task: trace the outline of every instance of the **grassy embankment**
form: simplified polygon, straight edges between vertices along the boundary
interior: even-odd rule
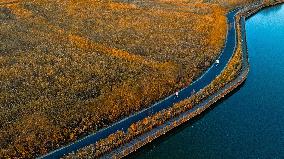
[[[226,30],[226,20],[225,11],[236,4],[212,2],[204,3],[200,1],[193,2],[180,0],[170,1],[136,1],[129,3],[106,1],[91,1],[87,0],[71,1],[41,0],[43,1],[22,0],[17,3],[1,5],[0,10],[0,100],[0,157],[32,157],[43,154],[89,133],[97,130],[131,113],[148,106],[152,103],[187,84],[200,75],[216,58],[224,42]],[[10,2],[6,0],[1,0],[0,4]]]

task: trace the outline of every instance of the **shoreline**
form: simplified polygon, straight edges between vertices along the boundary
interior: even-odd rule
[[[228,93],[235,88],[231,88],[231,90],[227,92],[223,93],[217,97],[213,96],[214,91],[220,92],[220,89],[214,90],[208,95],[204,95],[208,89],[206,90],[205,88],[209,87],[209,93],[211,88],[210,87],[215,80],[226,71],[233,58],[237,58],[237,47],[239,43],[236,30],[235,16],[239,9],[238,8],[231,11],[227,13],[228,23],[231,26],[228,32],[226,43],[225,48],[231,47],[231,50],[226,49],[223,50],[221,55],[226,52],[229,56],[228,60],[225,64],[220,73],[216,75],[210,83],[205,86],[198,92],[189,98],[184,100],[193,99],[195,102],[193,107],[189,104],[184,104],[181,109],[179,108],[175,108],[175,104],[166,109],[161,110],[156,114],[151,115],[153,116],[147,116],[138,122],[134,123],[130,126],[130,132],[118,131],[110,135],[106,138],[100,140],[77,151],[67,154],[64,158],[76,158],[76,152],[80,152],[83,151],[84,156],[78,155],[83,158],[87,156],[88,153],[83,150],[90,148],[90,149],[85,151],[90,151],[89,155],[97,157],[108,158],[120,158],[134,151],[147,143],[151,142],[154,139],[162,135],[181,124],[199,114],[200,114],[210,106]],[[131,129],[137,126],[141,128],[143,125],[145,120],[150,122],[150,128],[146,126],[146,131],[139,132],[137,129],[133,132]],[[155,118],[159,120],[163,120],[160,115],[169,116],[169,112],[171,115],[160,124],[155,124]],[[184,117],[184,114],[188,115],[188,113],[192,114],[188,117]],[[123,155],[113,155],[118,154],[123,151]],[[235,78],[239,72],[234,73]],[[234,78],[227,81],[228,84]],[[244,81],[245,79],[244,77],[239,80]],[[154,125],[151,125],[151,121],[154,121]],[[131,147],[134,150],[126,150]],[[237,60],[238,64],[241,63],[240,60]],[[224,86],[225,85],[223,82],[219,82]],[[239,82],[238,85],[239,85],[243,82]],[[236,69],[240,70],[241,68]]]
[[[249,70],[248,60],[247,55],[244,55],[245,54],[247,54],[247,52],[242,54],[247,58],[243,58],[242,66],[242,70],[238,77],[224,87],[220,89],[215,93],[212,95],[208,97],[202,102],[196,106],[189,110],[181,114],[177,117],[171,119],[162,125],[155,128],[134,139],[129,143],[122,146],[116,149],[111,152],[104,155],[100,158],[122,158],[126,156],[140,148],[148,143],[152,142],[155,139],[161,136],[191,119],[202,113],[206,110],[212,105],[228,94],[239,86],[246,80]]]
[[[206,71],[195,81],[191,84],[180,90],[178,98],[173,94],[158,102],[148,108],[136,113],[129,116],[107,127],[80,139],[60,148],[54,150],[42,156],[38,156],[38,158],[57,158],[62,157],[90,145],[96,144],[102,140],[106,139],[110,136],[115,136],[117,133],[126,132],[131,125],[140,121],[148,117],[159,113],[166,109],[172,108],[172,106],[192,96],[193,96],[192,91],[196,90],[198,91],[209,85],[211,81],[213,81],[224,69],[227,65],[234,53],[236,40],[235,34],[234,27],[228,27],[229,34],[227,35],[226,42],[224,46],[219,55],[218,59],[220,59],[220,62],[217,66],[215,63]],[[235,14],[236,10],[227,13],[227,19],[229,19],[231,24],[234,21],[233,18]]]
[[[101,158],[122,158],[128,155],[137,150],[148,143],[152,142],[152,141],[184,123],[200,114],[206,110],[212,105],[224,97],[244,83],[248,75],[249,71],[249,62],[247,46],[246,37],[245,23],[245,19],[249,18],[261,10],[270,7],[277,5],[281,5],[284,1],[275,2],[270,4],[261,4],[255,8],[248,7],[244,7],[240,12],[236,14],[235,18],[236,22],[236,26],[240,24],[240,30],[236,29],[237,34],[240,34],[242,43],[241,42],[242,52],[242,66],[241,73],[232,81],[212,95],[206,98],[206,100],[189,110],[181,114],[177,117],[171,119],[162,125],[155,128],[151,130],[132,140],[128,143],[102,156]]]
[[[235,46],[236,48],[233,53],[229,61],[230,61],[236,52],[237,48],[241,46],[242,58],[242,63],[241,61],[242,66],[241,70],[238,74],[235,79],[234,79],[228,83],[223,87],[219,89],[211,95],[207,97],[198,104],[192,108],[170,119],[161,125],[155,127],[149,131],[135,137],[125,144],[122,143],[118,148],[115,148],[110,151],[103,154],[102,158],[120,158],[124,157],[157,138],[172,130],[173,129],[205,111],[205,110],[225,96],[238,87],[246,80],[249,70],[249,63],[248,54],[246,46],[245,29],[245,19],[251,16],[260,10],[269,6],[262,4],[254,8],[249,8],[252,6],[245,7],[238,12],[234,16],[234,20],[236,36]],[[48,158],[48,156],[43,156],[39,158]],[[224,70],[220,74],[226,69],[228,62],[224,68]],[[282,2],[277,2],[277,4],[284,3]],[[276,5],[275,3],[268,5]],[[240,46],[238,45],[241,40]]]

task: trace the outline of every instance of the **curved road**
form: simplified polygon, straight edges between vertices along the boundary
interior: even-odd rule
[[[210,84],[215,78],[217,76],[221,73],[229,61],[233,54],[235,50],[236,44],[236,39],[235,22],[234,18],[239,9],[235,9],[227,14],[228,28],[227,37],[225,45],[219,57],[218,56],[219,64],[215,63],[198,79],[188,86],[179,91],[178,97],[174,94],[171,95],[160,101],[156,103],[150,107],[128,117],[111,125],[110,126],[90,135],[87,136],[68,145],[56,150],[49,153],[39,158],[50,159],[59,158],[66,154],[70,153],[86,146],[94,143],[103,138],[105,138],[119,130],[127,130],[129,126],[133,123],[143,119],[148,116],[156,113],[162,110],[170,107],[174,104],[183,100],[191,96],[192,92],[196,92]]]
[[[243,60],[247,59],[246,54],[249,53],[251,59],[249,68],[250,72],[247,79],[241,86],[240,90],[236,90],[230,93],[229,97],[215,104],[216,108],[210,109],[193,122],[185,123],[179,127],[156,139],[153,143],[149,143],[126,158],[132,159],[155,158],[221,158],[280,158],[284,159],[284,106],[284,93],[284,71],[283,67],[284,55],[284,4],[278,6],[266,8],[262,5],[252,7],[250,11],[243,10],[241,14],[243,17],[240,23],[243,41],[241,45],[243,46]],[[122,156],[124,148],[112,155]],[[252,17],[248,16],[246,22],[244,18],[252,13]],[[248,43],[248,52],[246,46]]]

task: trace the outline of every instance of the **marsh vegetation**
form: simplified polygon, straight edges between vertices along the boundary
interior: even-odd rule
[[[148,106],[158,100],[189,84],[213,63],[218,55],[224,43],[227,27],[225,14],[231,8],[248,1],[227,0],[221,1],[176,0],[144,1],[138,0],[128,1],[118,0],[114,1],[100,0],[96,1],[86,0],[69,1],[51,0],[21,0],[16,2],[7,0],[0,0],[0,122],[0,157],[17,157],[30,158],[47,153],[49,151],[104,127],[130,114]]]

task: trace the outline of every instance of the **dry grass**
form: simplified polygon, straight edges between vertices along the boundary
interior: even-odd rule
[[[200,1],[172,0],[148,1],[135,0],[131,2],[99,0],[70,0],[66,1],[54,0],[21,0],[16,3],[6,0],[0,0],[0,15],[0,137],[0,157],[32,157],[43,154],[90,132],[95,131],[119,119],[145,107],[189,83],[208,67],[217,56],[224,42],[226,30],[226,20],[225,13],[227,9],[218,4],[206,3]]]
[[[175,104],[171,107],[158,112],[139,121],[130,125],[127,129],[127,131],[118,131],[112,134],[107,137],[85,147],[78,150],[78,151],[70,153],[61,158],[69,159],[77,158],[98,158],[116,148],[122,145],[127,143],[133,139],[163,124],[170,119],[176,117],[194,107],[209,96],[214,94],[214,93],[222,88],[227,84],[235,79],[239,75],[242,68],[242,59],[243,57],[241,37],[240,30],[240,25],[237,25],[238,39],[237,48],[233,56],[228,63],[224,71],[219,75],[207,86],[189,98]],[[181,122],[176,122],[171,125],[167,125],[166,128],[172,127],[176,127],[176,124]],[[236,19],[236,21],[240,21],[239,15]],[[160,135],[165,131],[160,131],[158,136]],[[157,132],[153,135],[156,136]],[[137,148],[137,146],[131,145]],[[196,115],[197,113],[193,113]]]

